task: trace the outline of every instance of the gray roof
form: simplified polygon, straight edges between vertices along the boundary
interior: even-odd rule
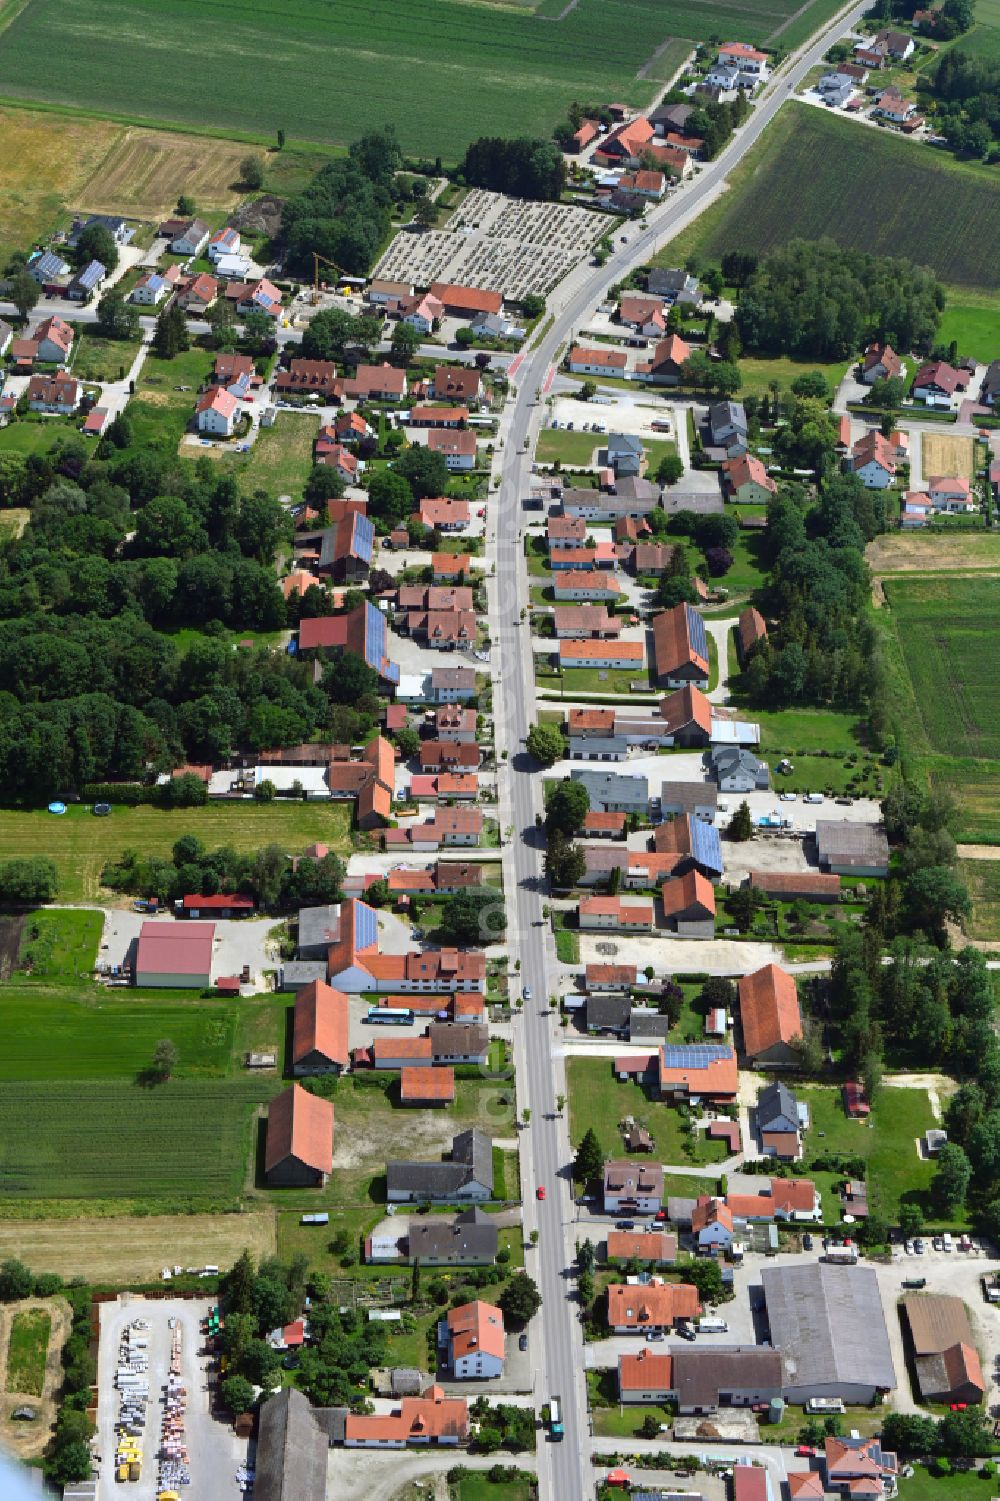
[[[282,989],[286,991],[300,988],[314,981],[325,981],[327,977],[327,960],[306,960],[286,961],[282,967]]]
[[[674,269],[652,268],[647,274],[647,290],[658,293],[677,293],[684,290],[692,291],[697,289],[698,280],[682,269]]]
[[[471,668],[449,668],[441,667],[432,669],[431,674],[432,687],[475,690],[476,672]]]
[[[630,1013],[629,1022],[629,1035],[630,1041],[658,1040],[663,1041],[667,1039],[671,1025],[669,1016],[648,1008],[633,1008]]]
[[[732,746],[715,746],[711,752],[712,762],[719,776],[728,775],[739,769],[754,777],[758,775],[762,768],[762,763],[748,750]]]
[[[30,262],[27,269],[33,274],[41,275],[46,277],[59,276],[69,270],[68,264],[57,254],[51,251],[46,251]]]
[[[986,371],[981,389],[981,396],[987,394],[995,395],[1000,394],[1000,359],[991,362]]]
[[[715,809],[718,798],[718,788],[713,782],[684,782],[663,782],[661,790],[661,808],[665,812],[678,808],[683,812],[693,815],[697,807],[709,807]]]
[[[73,284],[86,290],[91,290],[99,284],[106,274],[106,268],[99,260],[93,259],[85,267],[80,270],[73,280]]]
[[[493,1187],[492,1137],[475,1128],[454,1136],[450,1162],[426,1162],[399,1160],[387,1162],[387,1187],[391,1194],[393,1188],[411,1193],[427,1192],[428,1197],[446,1197],[473,1182],[480,1184],[492,1195]]]
[[[781,1081],[770,1084],[761,1090],[757,1099],[757,1114],[758,1124],[761,1130],[797,1132],[799,1123],[798,1104],[790,1089]]]
[[[340,919],[340,908],[339,903],[321,906],[300,908],[298,915],[298,950],[311,949],[336,943],[339,937]]]
[[[613,453],[631,454],[641,458],[644,452],[644,446],[639,438],[630,434],[612,433],[608,435],[606,446],[610,458]]]
[[[269,1399],[261,1408],[256,1458],[255,1501],[325,1501],[329,1440],[315,1420],[308,1399],[295,1388],[286,1388],[279,1394]]]
[[[848,862],[865,865],[888,864],[889,852],[887,837],[881,826],[865,824],[843,820],[820,820],[816,824],[816,839],[820,862],[843,863]]]
[[[630,499],[657,502],[662,494],[661,486],[646,478],[638,476],[617,477],[614,481],[614,494],[620,499]]]
[[[680,1347],[673,1350],[673,1385],[681,1408],[718,1406],[720,1393],[744,1390],[779,1395],[782,1387],[783,1364],[779,1350],[751,1346],[726,1348],[718,1347],[686,1348]]]
[[[605,737],[579,736],[571,734],[569,737],[571,748],[586,747],[586,752],[592,759],[604,755],[624,759],[627,752],[628,742],[625,737],[609,736]]]
[[[587,1026],[619,1030],[624,1030],[629,1018],[630,1002],[625,996],[590,994],[587,999],[586,1008]]]
[[[747,430],[747,420],[745,410],[742,403],[738,402],[723,401],[713,404],[709,409],[709,422],[713,435],[721,430],[732,427],[746,434]]]
[[[451,1256],[474,1257],[484,1263],[494,1262],[498,1249],[498,1231],[495,1218],[478,1209],[472,1209],[456,1216],[452,1219],[437,1216],[424,1220],[411,1220],[408,1229],[408,1253],[410,1259],[438,1260]]]
[[[479,1055],[487,1052],[489,1048],[489,1030],[485,1024],[474,1022],[431,1022],[426,1030],[431,1042],[433,1056],[458,1054]]]
[[[571,780],[581,783],[587,790],[592,808],[605,801],[635,801],[648,799],[648,783],[646,777],[625,775],[612,772],[581,770],[573,769],[571,773]]]
[[[721,490],[705,491],[695,491],[667,489],[663,492],[661,504],[668,515],[684,511],[689,511],[696,515],[721,514],[725,508]]]
[[[895,1388],[896,1378],[876,1273],[870,1268],[811,1262],[800,1266],[764,1267],[761,1274],[773,1346],[785,1355],[787,1387],[862,1385],[888,1391]]]
[[[679,1227],[690,1226],[693,1211],[696,1205],[696,1199],[692,1197],[674,1196],[667,1196],[667,1212],[669,1222]]]
[[[668,124],[678,130],[682,129],[693,112],[693,106],[676,103],[660,106],[649,114],[648,118],[654,126],[661,123]]]
[[[390,1383],[392,1392],[394,1396],[420,1395],[424,1379],[423,1374],[416,1368],[398,1367],[392,1369],[390,1373]]]

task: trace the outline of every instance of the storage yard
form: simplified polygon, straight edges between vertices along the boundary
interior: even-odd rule
[[[173,1491],[193,1501],[209,1501],[240,1494],[235,1476],[246,1455],[246,1441],[237,1439],[228,1425],[217,1421],[210,1414],[202,1324],[214,1303],[207,1299],[150,1301],[127,1295],[101,1306],[98,1394],[99,1501],[125,1495],[137,1501],[152,1501],[165,1491]]]
[[[529,293],[546,294],[587,252],[594,241],[609,228],[607,218],[584,209],[547,203],[530,203],[478,188],[470,192],[453,215],[446,229],[417,234],[405,229],[394,237],[372,274],[378,278],[407,280],[421,287],[440,280],[501,291],[505,297],[515,300]]]

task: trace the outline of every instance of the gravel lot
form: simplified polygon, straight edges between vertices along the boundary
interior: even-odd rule
[[[215,920],[216,933],[212,969],[213,980],[223,976],[240,974],[244,965],[249,964],[251,972],[251,989],[264,989],[263,970],[275,968],[277,961],[271,940],[272,930],[278,925],[275,921],[251,918],[239,920]],[[112,909],[105,912],[105,923],[99,957],[113,965],[121,965],[138,937],[143,923],[150,921],[174,923],[175,919],[168,915],[153,918],[130,910]]]
[[[566,978],[564,989],[573,989],[573,978],[584,964],[600,962],[634,963],[641,970],[651,963],[657,973],[705,973],[742,976],[768,963],[782,963],[781,946],[771,944],[720,939],[710,941],[675,938],[661,932],[651,937],[626,936],[619,934],[580,934],[581,964],[564,967]],[[598,943],[616,945],[614,956],[599,950]]]
[[[110,1501],[124,1494],[114,1480],[115,1424],[119,1405],[114,1380],[122,1330],[136,1318],[149,1323],[149,1396],[143,1440],[142,1480],[126,1487],[130,1501],[155,1501],[157,1490],[156,1458],[160,1434],[161,1390],[166,1380],[170,1353],[169,1317],[179,1319],[183,1333],[182,1375],[188,1394],[186,1430],[192,1484],[184,1490],[186,1501],[217,1501],[241,1495],[235,1481],[236,1466],[246,1458],[247,1442],[237,1440],[228,1426],[217,1422],[210,1416],[205,1361],[199,1353],[204,1345],[199,1325],[210,1305],[210,1299],[149,1301],[137,1296],[124,1295],[115,1302],[100,1305],[101,1332],[98,1369],[98,1444],[100,1457],[99,1501]]]

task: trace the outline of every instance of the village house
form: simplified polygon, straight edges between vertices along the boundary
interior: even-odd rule
[[[448,316],[467,319],[481,313],[500,315],[503,310],[503,297],[500,292],[455,284],[436,282],[431,284],[429,291],[443,306],[445,312]]]
[[[751,1067],[780,1064],[793,1065],[798,1061],[797,1043],[802,1039],[802,1021],[795,979],[773,962],[742,978],[738,985],[740,1013],[746,1059]]]
[[[654,905],[652,901],[642,900],[623,901],[618,897],[590,897],[581,899],[578,910],[580,931],[652,932],[654,921]]]
[[[761,460],[747,452],[737,457],[725,460],[722,465],[721,480],[724,497],[729,502],[743,504],[766,504],[777,491],[776,483],[767,472]]]
[[[196,425],[199,432],[226,437],[232,436],[239,413],[239,403],[229,391],[218,386],[214,386],[205,391],[196,404]]]
[[[931,406],[949,407],[956,396],[965,395],[971,380],[971,372],[964,368],[955,368],[945,361],[930,361],[921,366],[914,376],[912,391],[913,398]]]
[[[661,899],[664,918],[669,930],[678,936],[695,939],[712,939],[715,935],[716,902],[714,890],[710,880],[696,870],[689,870],[686,874],[666,881],[661,889]]]
[[[649,361],[637,364],[635,372],[655,384],[677,386],[681,384],[684,372],[684,365],[691,353],[691,347],[676,334],[669,334],[656,344]]]
[[[727,459],[738,458],[746,453],[748,444],[748,424],[744,406],[741,402],[722,401],[711,404],[708,413],[708,428],[711,447],[723,450]]]
[[[673,688],[682,688],[690,684],[706,692],[709,678],[708,643],[704,620],[691,605],[680,604],[655,616],[652,621],[656,678],[658,685]]]
[[[857,476],[867,489],[884,489],[891,485],[896,475],[896,447],[875,428],[856,441],[844,466]]]
[[[593,153],[594,162],[602,166],[621,166],[629,168],[640,167],[642,155],[655,135],[654,127],[643,116],[616,126],[605,138]]]
[[[934,476],[927,481],[929,499],[934,510],[954,514],[970,513],[977,509],[977,501],[968,478],[958,476]]]
[[[438,1326],[438,1345],[453,1380],[495,1379],[503,1376],[505,1351],[505,1331],[502,1311],[493,1305],[479,1300],[451,1309]]]
[[[623,376],[627,366],[627,356],[623,351],[607,348],[586,348],[582,346],[573,346],[568,357],[568,368],[571,373],[598,377],[615,376]]]
[[[608,1288],[608,1325],[616,1335],[671,1331],[679,1322],[686,1322],[699,1316],[702,1310],[697,1290],[693,1285],[685,1283],[665,1283],[655,1281],[644,1285],[611,1283]]]
[[[345,381],[338,376],[336,364],[331,361],[292,358],[287,369],[279,368],[274,378],[274,391],[285,399],[297,396],[305,398],[314,395],[328,401],[337,402],[342,397]]]
[[[72,328],[67,322],[57,315],[53,315],[42,321],[35,330],[33,337],[36,347],[36,356],[40,361],[64,364],[68,361],[73,348],[74,336]]]
[[[349,1001],[347,995],[320,981],[313,981],[298,990],[293,1011],[292,1044],[292,1072],[296,1077],[328,1073],[339,1074],[346,1070],[350,1061],[348,1039]]]
[[[28,404],[30,411],[69,416],[77,409],[80,399],[80,385],[78,381],[64,372],[59,372],[53,375],[37,375],[30,378],[26,390]]]
[[[655,1215],[663,1205],[664,1171],[659,1163],[637,1163],[626,1160],[605,1162],[603,1177],[603,1209],[605,1214],[618,1214]]]
[[[756,1104],[756,1124],[763,1156],[772,1156],[782,1161],[793,1161],[801,1156],[804,1127],[807,1123],[807,1109],[798,1102],[789,1088],[781,1080],[769,1084],[759,1091]]]
[[[736,642],[741,665],[745,666],[760,643],[767,639],[767,628],[763,618],[754,607],[750,606],[741,612],[736,629]]]
[[[453,1138],[449,1160],[430,1162],[395,1160],[387,1163],[387,1198],[390,1203],[489,1201],[493,1195],[492,1137],[475,1128],[460,1133]]]
[[[439,366],[435,369],[432,385],[432,394],[435,400],[456,402],[468,406],[479,401],[482,394],[482,373],[474,366]]]
[[[444,459],[449,472],[469,472],[477,466],[477,445],[476,436],[473,431],[453,431],[429,430],[424,441],[426,447],[432,452],[440,454]]]
[[[354,377],[345,381],[343,387],[344,394],[357,400],[368,401],[376,400],[395,403],[401,401],[407,393],[406,373],[385,363],[378,366],[358,364]]]
[[[443,304],[429,292],[402,300],[396,308],[402,322],[413,328],[422,335],[429,335],[439,323],[444,313]]]
[[[309,1093],[298,1084],[294,1084],[270,1102],[268,1111],[265,1154],[265,1179],[270,1187],[307,1187],[324,1186],[332,1169],[334,1129],[334,1107],[332,1103]]]

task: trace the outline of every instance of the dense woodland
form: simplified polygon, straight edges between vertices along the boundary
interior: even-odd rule
[[[748,273],[737,307],[736,320],[744,348],[757,352],[827,360],[846,359],[875,337],[905,350],[931,347],[946,295],[932,273],[900,259],[841,249],[828,239],[815,242],[793,241],[772,251]]]
[[[367,271],[390,232],[392,203],[396,195],[394,177],[403,160],[393,127],[387,126],[380,131],[372,131],[350,146],[347,158],[337,158],[326,163],[303,192],[286,200],[282,213],[280,238],[288,269],[311,280],[314,268],[312,257],[315,252],[336,264],[344,273],[358,275]]]
[[[945,52],[931,78],[933,96],[939,102],[934,124],[955,150],[977,156],[988,155],[991,162],[1000,158],[1000,60],[971,56],[959,49]]]

